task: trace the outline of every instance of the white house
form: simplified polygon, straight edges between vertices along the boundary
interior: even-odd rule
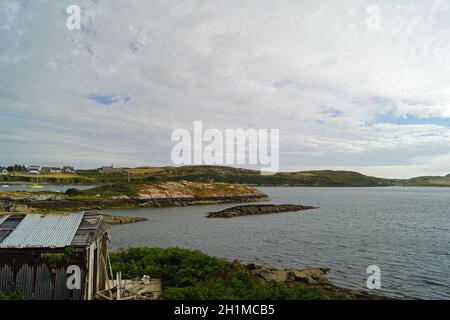
[[[40,171],[43,173],[61,173],[62,171],[62,169],[58,167],[42,167]]]
[[[27,169],[30,174],[39,174],[41,172],[42,168],[41,166],[29,166]]]
[[[1,175],[8,175],[8,171],[5,169],[4,168],[1,172]]]
[[[63,172],[67,173],[71,173],[75,172],[75,171],[74,167],[70,166],[64,166],[62,170]]]

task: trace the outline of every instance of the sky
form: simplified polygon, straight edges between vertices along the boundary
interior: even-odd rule
[[[14,164],[71,165],[81,168],[96,167],[112,163],[116,166],[171,165],[171,133],[178,128],[192,130],[194,121],[201,120],[206,128],[280,129],[280,170],[285,171],[316,169],[352,170],[379,177],[402,178],[424,175],[446,175],[450,171],[450,2],[445,0],[376,1],[350,0],[305,1],[301,0],[166,0],[1,0],[0,5],[0,165]],[[78,5],[81,9],[81,29],[69,30],[66,25],[68,5]]]

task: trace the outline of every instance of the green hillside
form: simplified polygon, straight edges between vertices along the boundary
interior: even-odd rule
[[[333,171],[329,170],[293,172],[281,172],[274,175],[261,175],[259,171],[222,166],[193,166],[171,167],[166,167],[115,168],[111,173],[103,174],[95,170],[79,170],[74,174],[40,175],[39,182],[53,184],[105,184],[130,182],[135,183],[141,183],[175,181],[183,180],[197,182],[219,182],[268,186],[314,186],[318,187],[337,186],[359,187],[388,186],[397,184],[396,180],[383,179],[367,176],[353,171]],[[23,173],[15,173],[0,177],[0,181],[7,182],[19,182],[36,183],[36,176]]]
[[[132,180],[157,181],[176,181],[183,180],[201,182],[219,182],[262,185],[310,186],[386,186],[394,184],[393,180],[376,178],[363,175],[357,172],[345,171],[333,171],[329,170],[323,171],[283,172],[272,175],[261,175],[260,171],[221,166],[185,166],[179,167],[148,168],[122,169],[124,172],[128,172]]]
[[[450,177],[446,176],[447,177],[437,176],[427,176],[423,177],[418,177],[407,180],[404,184],[406,186],[419,186],[438,187],[450,187]]]

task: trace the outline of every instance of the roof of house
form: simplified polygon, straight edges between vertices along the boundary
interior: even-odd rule
[[[47,249],[63,248],[67,246],[83,247],[88,245],[104,233],[108,228],[104,220],[102,215],[95,213],[73,213],[71,214],[28,214],[25,216],[7,216],[0,219],[0,249],[49,248]]]

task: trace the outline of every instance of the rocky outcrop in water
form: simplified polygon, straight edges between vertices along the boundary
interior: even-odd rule
[[[254,264],[249,264],[244,267],[249,270],[263,282],[268,282],[272,281],[284,283],[300,283],[316,285],[320,284],[322,285],[326,284],[327,285],[331,284],[326,275],[330,270],[326,268],[310,268],[298,270],[299,269],[279,269],[269,268],[262,266],[258,266]]]
[[[247,264],[243,264],[239,261],[235,259],[234,263],[242,266],[264,283],[268,283],[272,282],[281,283],[288,287],[299,286],[303,286],[308,288],[315,287],[341,294],[350,299],[375,300],[383,300],[388,299],[385,297],[374,295],[359,291],[337,287],[328,279],[327,275],[330,269],[326,268],[320,268],[292,269],[278,269],[265,266],[257,265],[253,263]]]
[[[244,205],[232,207],[227,209],[215,212],[211,212],[206,216],[209,218],[230,218],[242,216],[253,215],[269,214],[287,212],[294,212],[306,210],[311,209],[316,209],[319,207],[299,205],[286,204],[280,205],[268,204],[266,205]]]
[[[37,211],[41,212],[64,211],[75,211],[98,210],[108,208],[160,207],[181,206],[205,204],[250,202],[270,200],[268,196],[253,187],[221,183],[199,183],[184,181],[178,182],[167,182],[147,184],[110,185],[83,191],[70,190],[65,193],[49,192],[32,192],[18,191],[0,192],[0,211],[9,212],[22,212]]]

